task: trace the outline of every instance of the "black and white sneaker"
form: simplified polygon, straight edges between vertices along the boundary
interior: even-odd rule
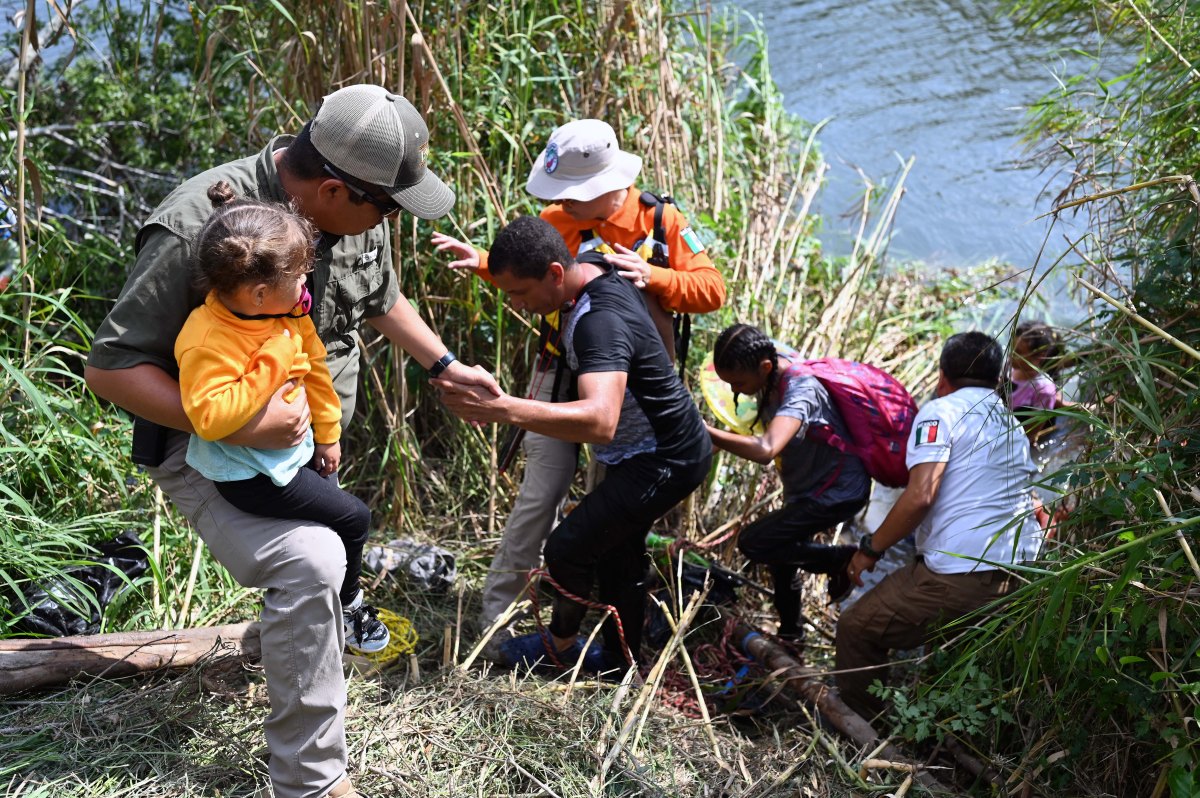
[[[390,631],[377,617],[377,610],[364,602],[362,592],[349,606],[343,608],[343,617],[346,646],[355,652],[367,654],[379,652],[386,648],[390,641]]]

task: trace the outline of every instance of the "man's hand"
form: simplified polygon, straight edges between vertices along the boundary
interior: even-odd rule
[[[297,390],[295,381],[288,381],[275,392],[267,404],[243,427],[221,441],[230,444],[265,449],[286,449],[297,445],[303,441],[311,422],[311,414],[303,386]],[[297,394],[289,400],[286,396],[294,390]]]
[[[863,571],[874,571],[877,560],[860,551],[856,551],[853,555],[847,567],[847,573],[851,580],[860,588],[864,585],[862,575]]]
[[[328,444],[316,444],[313,463],[321,477],[327,477],[338,470],[340,466],[341,454],[340,441]]]
[[[496,386],[494,392],[481,385],[460,383],[440,377],[430,382],[438,388],[441,400],[448,410],[463,420],[478,423],[505,423],[509,422],[508,407],[509,396],[505,394]]]
[[[631,281],[636,287],[643,289],[649,284],[651,273],[651,267],[642,257],[632,250],[620,244],[615,244],[616,253],[605,255],[606,261],[616,267],[618,275]]]
[[[447,383],[452,387],[474,387],[496,396],[502,396],[503,392],[492,374],[479,365],[469,367],[457,360],[448,366],[437,379],[432,379],[431,383],[444,390]]]
[[[435,232],[431,238],[431,242],[436,246],[436,251],[441,252],[448,250],[459,259],[447,263],[447,268],[477,270],[480,266],[480,255],[471,245],[440,232]]]

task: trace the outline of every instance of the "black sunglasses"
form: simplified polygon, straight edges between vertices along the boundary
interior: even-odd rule
[[[330,164],[326,163],[323,168],[326,173],[342,182],[351,193],[374,206],[380,212],[383,217],[389,217],[395,215],[402,207],[389,196],[386,200],[373,195],[363,188],[355,184],[352,177],[342,172]]]

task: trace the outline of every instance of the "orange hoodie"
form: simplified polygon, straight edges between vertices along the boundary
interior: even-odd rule
[[[668,204],[664,208],[663,220],[670,269],[651,265],[651,277],[645,290],[656,296],[664,309],[681,313],[706,313],[718,309],[725,300],[725,285],[722,277],[690,228],[685,217],[674,205]],[[643,240],[652,236],[655,206],[643,204],[640,200],[641,190],[631,185],[622,207],[606,220],[578,221],[565,212],[560,204],[550,204],[539,215],[558,230],[563,237],[572,256],[577,256],[587,231],[610,245],[618,244],[633,249]],[[481,265],[476,275],[491,281],[487,269],[487,252],[480,251]]]
[[[221,440],[244,426],[285,382],[292,379],[306,390],[316,443],[327,444],[339,441],[341,409],[325,359],[327,354],[310,317],[246,320],[235,317],[213,293],[209,294],[204,304],[192,311],[175,342],[175,354],[179,367],[181,395],[186,414],[200,437],[208,441]]]

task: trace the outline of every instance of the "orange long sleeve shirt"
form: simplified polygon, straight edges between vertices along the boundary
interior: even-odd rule
[[[210,293],[203,304],[192,311],[176,339],[175,354],[179,367],[181,395],[186,414],[200,437],[210,441],[223,439],[245,425],[286,381],[293,380],[305,389],[312,417],[314,442],[325,444],[339,441],[341,409],[326,362],[326,352],[310,317],[251,320],[238,319],[221,303],[214,293]]]
[[[703,248],[695,252],[692,247],[699,241],[690,231],[687,220],[674,205],[668,204],[664,206],[663,222],[670,268],[651,266],[651,276],[645,290],[657,297],[661,306],[666,310],[682,313],[705,313],[719,309],[725,300],[726,290],[723,278]],[[560,204],[550,204],[539,215],[560,232],[572,256],[577,256],[587,231],[610,245],[620,244],[631,249],[653,234],[655,208],[640,201],[641,190],[632,185],[620,210],[605,220],[578,221],[565,212]],[[477,275],[490,281],[486,252],[480,251],[481,265]]]

